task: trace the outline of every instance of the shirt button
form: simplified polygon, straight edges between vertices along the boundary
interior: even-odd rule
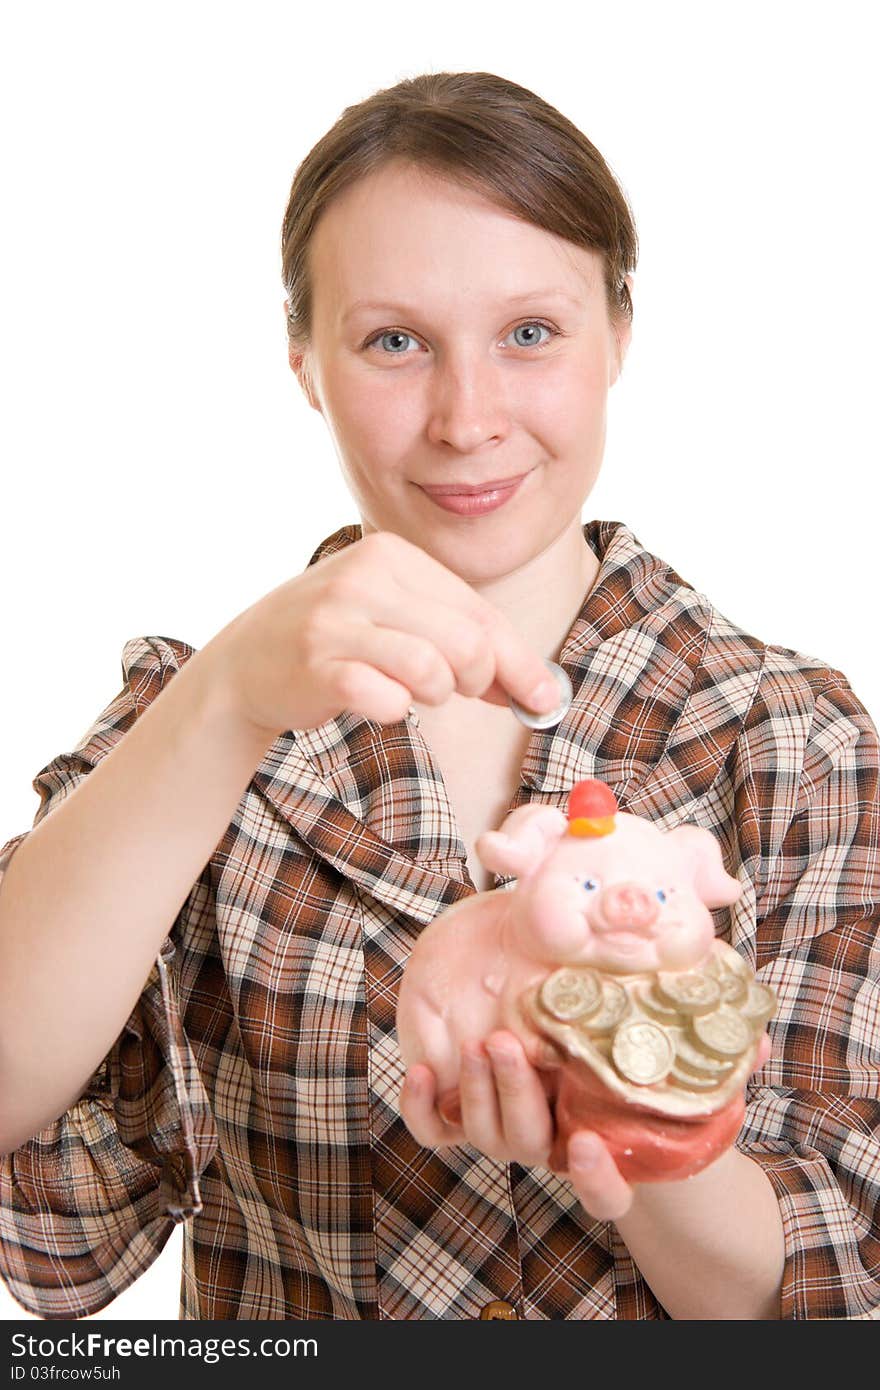
[[[494,1300],[483,1307],[480,1313],[480,1320],[517,1320],[517,1314],[514,1308],[510,1303],[503,1300]]]

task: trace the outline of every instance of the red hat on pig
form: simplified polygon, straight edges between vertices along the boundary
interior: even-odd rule
[[[619,809],[615,795],[607,785],[595,779],[586,779],[576,783],[569,794],[568,813],[568,834],[580,837],[595,837],[607,835],[615,829],[615,814]]]

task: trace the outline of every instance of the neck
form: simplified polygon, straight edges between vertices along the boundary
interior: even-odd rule
[[[585,540],[581,523],[576,519],[547,549],[520,568],[496,580],[474,586],[479,593],[509,618],[523,638],[530,642],[544,656],[552,659],[556,657],[599,572],[599,561]]]

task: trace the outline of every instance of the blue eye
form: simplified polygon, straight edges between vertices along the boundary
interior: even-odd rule
[[[558,331],[554,329],[548,324],[538,320],[530,320],[521,324],[512,331],[516,347],[544,347],[554,336],[558,336]],[[536,328],[549,336],[539,341],[534,335],[524,341],[515,336],[524,332],[533,335]]]
[[[418,341],[409,334],[401,330],[394,329],[385,331],[374,336],[365,346],[369,347],[379,343],[387,350],[387,355],[405,355],[407,351],[406,344],[407,340],[414,343]]]
[[[598,880],[589,878],[582,881],[582,885],[585,890],[589,892],[597,890],[599,886]]]
[[[667,900],[667,896],[664,890],[661,889],[656,891],[656,897],[660,903],[665,903]]]

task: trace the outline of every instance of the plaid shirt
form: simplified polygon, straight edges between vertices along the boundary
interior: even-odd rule
[[[276,738],[176,920],[121,1036],[72,1109],[0,1162],[0,1267],[16,1300],[45,1319],[81,1317],[105,1306],[148,1267],[178,1221],[186,1222],[180,1316],[189,1319],[471,1319],[499,1298],[527,1319],[644,1319],[666,1317],[612,1225],[590,1219],[560,1176],[483,1157],[467,1146],[441,1153],[422,1149],[407,1133],[396,1108],[403,1072],[394,1031],[397,985],[415,938],[438,912],[474,890],[442,775],[411,721],[385,726],[345,714],[314,729]],[[692,820],[718,836],[726,867],[744,887],[736,906],[715,912],[716,928],[779,995],[771,1058],[749,1084],[746,1118],[736,1145],[763,1168],[778,1198],[786,1237],[782,1318],[856,1318],[880,1308],[880,1103],[878,745],[873,724],[841,673],[812,657],[760,642],[734,626],[618,522],[590,522],[584,532],[602,568],[560,652],[576,697],[562,724],[531,736],[513,806],[532,800],[563,807],[572,782],[590,776],[610,784],[622,808],[668,828]],[[72,751],[58,756],[36,776],[40,823],[113,747],[194,651],[182,642],[155,637],[130,640],[123,650],[124,687]],[[343,528],[320,547],[313,562],[359,539],[359,527]],[[0,868],[24,838],[4,847]]]

